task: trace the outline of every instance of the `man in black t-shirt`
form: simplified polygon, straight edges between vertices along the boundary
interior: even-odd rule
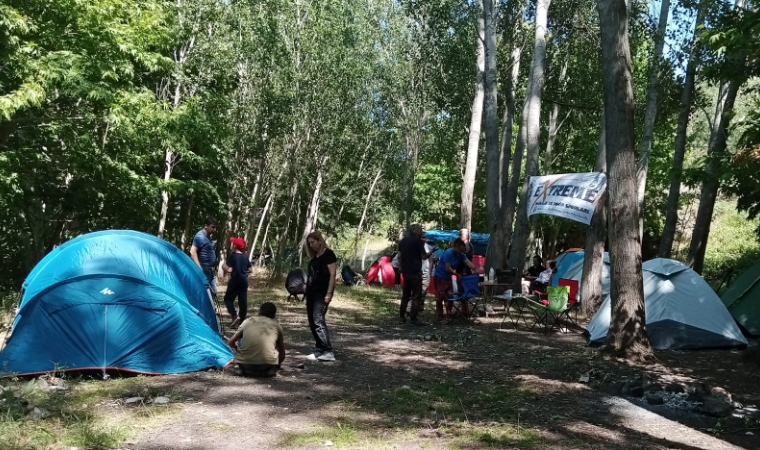
[[[224,271],[231,274],[231,278],[224,297],[225,304],[232,318],[231,328],[235,328],[246,318],[247,312],[247,301],[248,275],[251,269],[251,265],[246,254],[242,252],[246,249],[246,242],[241,238],[231,237],[230,241],[232,245],[233,252],[225,262],[222,267]],[[234,302],[237,297],[240,315],[235,311]]]
[[[536,279],[545,269],[542,260],[540,256],[537,255],[533,257],[533,265],[527,269],[527,270],[523,275],[523,277],[531,281]]]
[[[424,231],[421,225],[415,224],[410,227],[409,234],[399,242],[399,255],[400,271],[404,278],[404,285],[400,307],[400,323],[406,323],[406,311],[410,298],[412,303],[410,314],[411,323],[418,325],[422,325],[418,318],[419,302],[422,295],[422,260],[428,259],[432,253],[425,252],[425,244],[422,238],[424,235]]]

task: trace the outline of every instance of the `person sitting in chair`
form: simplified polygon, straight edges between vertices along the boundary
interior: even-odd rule
[[[448,300],[447,295],[453,290],[452,279],[452,275],[455,275],[457,267],[461,264],[466,266],[473,271],[476,270],[475,266],[470,262],[465,254],[466,244],[461,239],[457,238],[454,242],[452,247],[448,249],[442,254],[434,271],[434,283],[436,295],[436,312],[438,321],[443,321],[447,318],[443,314],[443,308],[444,302],[446,303],[447,315],[449,319],[451,316],[451,304]],[[462,311],[467,317],[469,314],[469,306],[467,302],[463,302],[462,307]]]
[[[530,283],[538,278],[542,272],[546,270],[543,264],[542,258],[538,255],[533,256],[533,265],[524,272],[522,276],[522,280],[523,292],[525,293],[529,292],[530,288]]]
[[[530,281],[529,288],[530,294],[536,291],[545,292],[547,287],[551,281],[552,277],[556,271],[557,268],[556,263],[553,259],[547,262],[548,268],[540,273],[538,277],[534,281]]]

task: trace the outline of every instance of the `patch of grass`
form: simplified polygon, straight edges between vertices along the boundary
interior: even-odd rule
[[[503,418],[516,416],[515,411],[523,404],[526,397],[532,395],[531,391],[521,388],[509,388],[500,383],[492,384],[470,384],[465,382],[442,381],[436,384],[417,387],[403,386],[392,390],[388,389],[373,393],[370,406],[386,415],[426,418],[433,420],[443,419],[466,422],[497,417]]]
[[[179,397],[157,387],[150,387],[145,384],[146,377],[112,379],[107,381],[93,381],[83,378],[66,379],[69,388],[64,392],[52,392],[37,386],[37,380],[1,380],[0,385],[5,389],[0,398],[0,448],[12,450],[31,450],[73,446],[90,449],[102,449],[113,448],[130,436],[135,428],[153,425],[161,417],[179,409],[172,405],[166,406],[146,404],[120,408],[116,400],[137,395],[145,398],[168,394],[176,402]]]
[[[449,433],[454,436],[451,448],[458,448],[457,445],[470,445],[476,442],[484,445],[477,448],[490,448],[494,449],[509,448],[515,448],[532,449],[542,445],[543,441],[538,431],[533,429],[520,428],[510,424],[476,425],[470,425],[464,424],[449,429]]]
[[[214,430],[225,433],[232,433],[236,431],[235,427],[225,422],[215,421],[217,422],[210,422],[206,424],[207,427]]]
[[[361,431],[357,423],[347,420],[336,422],[334,427],[319,427],[308,433],[288,433],[281,445],[289,447],[300,446],[314,443],[323,444],[327,441],[331,441],[337,446],[343,446],[357,443],[361,434],[363,440],[371,439],[372,430]]]

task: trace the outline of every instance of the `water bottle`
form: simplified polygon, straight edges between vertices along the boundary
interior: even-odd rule
[[[494,276],[495,276],[493,267],[491,267],[489,271],[489,282],[493,282],[494,280]]]

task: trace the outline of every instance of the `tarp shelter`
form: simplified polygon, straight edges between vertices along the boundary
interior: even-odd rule
[[[559,280],[561,278],[566,278],[565,273],[578,261],[583,259],[585,252],[582,250],[571,250],[562,253],[555,258],[555,261],[557,265],[557,270],[550,283],[551,286],[558,286]]]
[[[490,235],[481,233],[471,232],[470,235],[470,240],[473,246],[474,254],[485,255],[486,253]],[[427,240],[442,241],[448,242],[459,237],[459,230],[426,230],[425,234]]]
[[[582,293],[579,288],[582,284],[583,266],[585,257],[585,253],[584,257],[577,261],[560,277],[556,277],[557,279],[562,278],[578,281],[579,289],[578,293],[579,297],[579,300],[582,300]],[[603,256],[603,262],[601,275],[602,291],[602,295],[603,297],[609,294],[610,290],[610,264],[609,253],[605,252]]]
[[[645,262],[642,266],[643,275],[647,333],[652,346],[658,350],[671,350],[738,347],[747,345],[747,341],[742,334],[726,308],[712,289],[697,273],[678,261],[659,258]],[[600,308],[587,327],[590,346],[604,343],[609,330],[611,313],[609,293]]]
[[[748,331],[752,335],[760,335],[760,262],[748,269],[731,284],[722,296],[722,301],[736,321]]]
[[[218,332],[217,319],[205,276],[190,258],[168,242],[151,235],[127,230],[110,230],[83,235],[56,248],[38,263],[24,282],[22,299],[6,346],[0,353],[0,373],[32,374],[58,370],[119,370],[147,374],[179,373],[226,365],[234,357]]]

